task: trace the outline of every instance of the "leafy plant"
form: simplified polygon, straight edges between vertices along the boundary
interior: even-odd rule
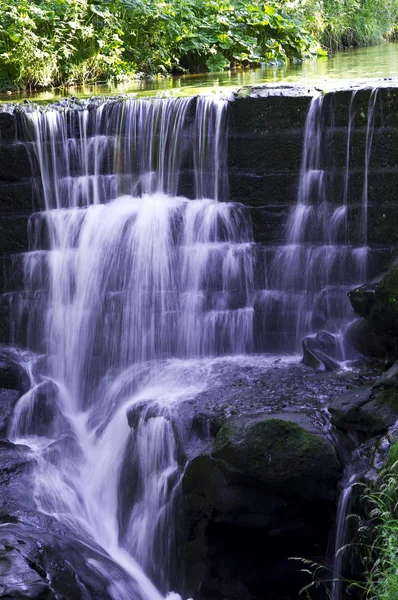
[[[356,44],[372,43],[393,35],[398,19],[398,0],[182,0],[0,0],[0,86],[31,88],[110,80],[117,81],[133,77],[135,73],[166,73],[180,71],[222,70],[231,67],[246,67],[316,56],[325,52],[324,48],[344,47]]]

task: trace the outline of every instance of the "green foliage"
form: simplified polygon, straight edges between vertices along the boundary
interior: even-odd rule
[[[341,576],[335,579],[332,571],[324,565],[302,558],[294,558],[290,560],[298,560],[304,565],[303,572],[308,574],[310,581],[299,593],[308,600],[312,599],[312,592],[322,587],[327,597],[332,599],[331,588],[332,581],[339,581],[345,584],[348,596],[353,593],[354,597],[359,597],[363,600],[397,600],[398,596],[398,441],[391,446],[387,461],[375,481],[367,484],[361,483],[353,484],[359,491],[358,496],[361,502],[360,515],[354,514],[348,515],[347,519],[356,520],[357,536],[348,544],[340,548],[338,552],[349,551],[350,555],[360,560],[363,566],[361,581],[346,578]]]
[[[393,36],[398,19],[398,0],[306,0],[303,4],[307,13],[310,29],[325,46],[332,49],[338,49],[379,43]]]
[[[395,600],[398,596],[398,475],[397,462],[393,463],[389,460],[385,469],[376,483],[367,489],[363,497],[367,504],[367,520],[363,522],[360,532],[364,532],[367,541],[364,545],[365,550],[363,559],[367,572],[365,598],[369,600]]]
[[[267,63],[279,64],[293,58],[300,59],[324,53],[321,46],[336,47],[376,42],[392,34],[398,18],[398,0],[275,0],[264,2],[259,0],[57,0],[0,0],[0,81],[2,86],[35,87],[101,81],[121,81],[138,72],[161,73],[180,71],[222,70],[231,67],[245,67]]]
[[[123,48],[120,12],[103,3],[94,4],[84,0],[16,0],[0,0],[0,72],[3,80],[9,80],[22,87],[32,87],[83,82],[110,75],[117,77],[120,72],[127,72],[127,66],[123,60]]]

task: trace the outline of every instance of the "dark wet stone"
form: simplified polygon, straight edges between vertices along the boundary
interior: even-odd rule
[[[59,435],[70,432],[70,425],[68,420],[62,413],[60,408],[59,389],[57,385],[50,379],[39,384],[29,393],[30,397],[26,397],[26,409],[21,411],[18,430],[21,436],[37,435],[57,438]]]
[[[331,423],[339,429],[348,432],[353,431],[361,434],[368,438],[385,432],[394,425],[398,417],[398,389],[395,384],[396,366],[392,372],[379,378],[372,387],[359,387],[337,398],[330,404],[329,409],[332,416]]]
[[[42,575],[41,575],[30,565],[28,560],[23,556],[24,544],[17,542],[16,547],[7,546],[7,542],[0,545],[0,598],[30,599],[35,600],[56,599],[55,595],[51,593],[51,591]]]
[[[366,318],[372,330],[385,333],[393,337],[398,337],[398,265],[394,264],[388,272],[381,277],[374,281],[349,292],[349,298],[354,309],[359,316]]]
[[[7,112],[0,111],[0,142],[9,141],[14,141],[16,136],[16,128],[15,119],[13,115]]]
[[[320,332],[314,337],[310,337],[304,338],[302,342],[303,354],[303,364],[319,371],[332,371],[337,370],[340,366],[339,362],[337,359],[337,343],[335,337],[326,332]]]
[[[128,424],[132,429],[136,429],[138,425],[141,420],[146,421],[157,416],[162,415],[167,415],[167,411],[163,409],[156,401],[146,400],[133,405],[128,409],[127,414],[127,418]]]
[[[125,572],[117,565],[82,532],[82,538],[54,518],[37,510],[32,493],[33,485],[31,464],[32,456],[29,448],[6,441],[0,441],[0,598],[27,600],[31,599],[50,600],[110,600],[111,596],[108,590],[109,580],[121,583],[130,580]],[[133,597],[142,600],[138,587]]]
[[[31,492],[30,470],[32,457],[28,447],[14,444],[6,440],[0,442],[0,514],[4,516],[12,505],[12,514],[17,517],[17,511],[24,510],[28,510],[34,507],[34,503]]]
[[[369,322],[364,318],[353,321],[349,326],[345,333],[345,341],[363,355],[369,357],[380,359],[396,355],[398,347],[398,338],[392,336],[385,332],[374,330]]]
[[[30,599],[57,600],[110,600],[111,597],[107,590],[107,584],[99,570],[87,566],[86,560],[97,560],[99,565],[103,561],[111,574],[112,566],[111,561],[102,558],[94,551],[84,547],[83,543],[65,535],[63,539],[44,531],[33,530],[21,525],[9,525],[3,526],[0,530],[0,557],[10,568],[0,572],[0,589],[3,593],[0,597],[26,600]],[[124,576],[114,568],[115,578]]]
[[[0,350],[0,388],[16,390],[23,394],[30,388],[30,379],[26,369],[6,352],[2,353]]]
[[[0,438],[6,437],[7,432],[12,416],[15,405],[21,394],[16,390],[10,389],[0,389]]]
[[[288,569],[287,561],[301,545],[301,552],[316,552],[327,543],[328,529],[333,519],[338,480],[341,470],[334,448],[325,438],[310,418],[303,414],[289,414],[242,416],[229,419],[220,429],[213,444],[188,464],[183,480],[184,508],[187,525],[187,559],[190,590],[195,596],[200,586],[199,598],[204,598],[214,584],[215,572],[219,585],[219,597],[225,597],[228,586],[235,586],[243,598],[249,598],[257,592],[257,585],[276,584],[274,570],[276,563]],[[288,585],[279,579],[281,597],[290,587],[298,593],[300,576],[298,570],[293,573]],[[244,566],[248,557],[253,568],[249,576]],[[256,557],[261,547],[263,560],[261,568]]]
[[[377,378],[375,382],[374,387],[387,387],[398,388],[398,361],[396,361],[387,371],[378,378]]]

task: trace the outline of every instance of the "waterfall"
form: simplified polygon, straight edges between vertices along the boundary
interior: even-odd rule
[[[363,279],[365,280],[367,274],[368,246],[367,248],[368,228],[368,177],[374,130],[374,123],[376,102],[378,94],[378,89],[376,88],[372,90],[369,100],[367,118],[366,139],[364,169],[364,180],[361,205],[360,242],[364,248],[363,265]]]
[[[368,169],[372,145],[374,122],[374,113],[377,91],[373,90],[370,98],[366,134],[365,163],[360,222],[358,230],[359,246],[351,242],[348,227],[348,213],[350,209],[349,187],[351,140],[356,111],[355,106],[356,91],[352,92],[348,120],[344,182],[342,196],[336,195],[336,171],[333,165],[333,94],[314,96],[306,118],[302,162],[297,195],[297,203],[291,210],[286,222],[283,245],[270,250],[267,277],[267,289],[257,293],[256,301],[264,315],[263,326],[269,336],[272,350],[276,347],[281,351],[300,351],[302,338],[323,329],[335,335],[342,346],[342,334],[347,323],[355,317],[346,294],[349,290],[365,281],[368,275],[367,256]],[[347,348],[341,347],[339,359],[347,358]]]
[[[305,126],[303,154],[296,205],[291,208],[284,227],[284,243],[274,248],[254,244],[251,222],[244,205],[228,201],[227,148],[228,102],[217,98],[133,99],[119,98],[78,103],[65,102],[42,109],[29,106],[17,112],[19,138],[28,151],[35,176],[37,210],[29,220],[29,251],[23,255],[24,289],[14,313],[17,318],[12,330],[13,344],[23,340],[36,357],[30,390],[19,399],[8,434],[13,441],[29,445],[36,459],[33,496],[40,510],[57,518],[88,544],[101,549],[126,571],[125,581],[109,581],[108,593],[116,600],[159,600],[174,589],[183,590],[176,526],[180,483],[186,458],[183,429],[179,417],[179,404],[211,388],[217,378],[217,358],[269,351],[297,353],[303,337],[324,329],[339,337],[353,314],[345,292],[363,281],[367,268],[368,171],[372,145],[376,93],[371,95],[367,125],[364,182],[359,229],[360,246],[351,245],[348,232],[350,153],[356,112],[353,92],[348,118],[344,188],[340,198],[332,198],[334,171],[328,160],[333,133],[329,97],[317,96],[311,102]]]
[[[357,479],[358,475],[351,472],[349,467],[344,474],[342,483],[343,485],[340,495],[337,509],[336,524],[336,535],[334,549],[333,572],[333,578],[331,594],[332,600],[340,600],[346,583],[344,579],[343,567],[346,550],[345,545],[347,542],[347,522],[352,502],[353,485]]]
[[[174,522],[183,461],[176,405],[202,389],[207,378],[195,365],[198,358],[253,352],[253,265],[251,225],[241,206],[220,201],[227,196],[226,142],[227,102],[207,97],[169,100],[120,100],[30,109],[18,113],[20,138],[27,148],[35,173],[41,210],[32,215],[29,225],[30,251],[24,255],[24,294],[18,312],[22,319],[14,341],[26,327],[28,348],[46,356],[36,374],[33,387],[19,400],[9,432],[11,438],[29,445],[36,455],[34,495],[39,509],[62,520],[80,536],[103,548],[126,572],[126,582],[109,583],[109,593],[116,599],[135,598],[157,600],[181,582]],[[179,193],[184,187],[192,190],[191,199]]]

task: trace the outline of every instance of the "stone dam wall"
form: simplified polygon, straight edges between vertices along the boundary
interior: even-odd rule
[[[250,213],[255,241],[261,245],[273,246],[283,244],[285,225],[290,208],[296,203],[303,146],[304,125],[314,90],[262,88],[242,89],[229,104],[228,155],[229,187],[229,200],[242,203]],[[21,263],[15,256],[28,249],[28,219],[39,206],[38,190],[25,146],[16,138],[18,116],[9,112],[0,112],[0,293],[2,297],[0,312],[9,314],[8,295],[21,288]],[[368,176],[368,244],[372,249],[372,272],[382,271],[398,252],[398,229],[395,218],[398,208],[398,87],[381,87],[376,98]],[[324,104],[324,165],[328,183],[328,201],[341,204],[345,186],[349,111],[353,90],[348,89],[326,94]],[[355,96],[355,117],[351,131],[348,194],[349,207],[348,216],[349,244],[359,244],[359,223],[364,185],[369,102],[372,89],[359,89]],[[181,194],[193,196],[193,168],[188,159],[183,167],[180,189]],[[3,320],[0,338],[4,342],[8,337]]]

